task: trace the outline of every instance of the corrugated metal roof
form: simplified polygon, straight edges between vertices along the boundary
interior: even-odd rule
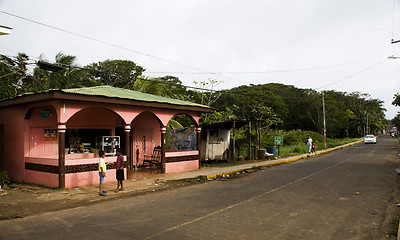
[[[148,102],[152,102],[170,104],[175,105],[188,106],[203,107],[201,108],[213,109],[207,106],[190,102],[168,98],[140,92],[135,91],[126,89],[118,88],[110,86],[96,86],[94,87],[79,88],[69,89],[64,89],[60,90],[61,92],[75,94],[97,96],[101,96],[113,98],[127,99],[132,100]]]

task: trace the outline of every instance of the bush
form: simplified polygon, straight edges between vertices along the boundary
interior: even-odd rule
[[[0,174],[0,186],[2,187],[6,185],[8,186],[10,183],[10,181],[7,171],[1,171]]]

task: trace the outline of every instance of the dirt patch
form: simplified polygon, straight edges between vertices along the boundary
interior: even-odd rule
[[[35,185],[23,184],[12,184],[10,189],[7,190],[3,189],[0,192],[0,220],[6,220],[16,218],[21,218],[33,215],[56,211],[94,204],[119,198],[130,197],[161,190],[168,189],[168,185],[160,182],[155,186],[153,184],[146,188],[120,192],[115,192],[109,188],[104,188],[108,190],[108,191],[105,197],[99,196],[97,188],[94,186],[81,187],[61,190],[48,188]]]
[[[67,209],[94,204],[101,202],[122,198],[127,198],[159,191],[171,190],[196,184],[201,184],[213,181],[224,181],[231,180],[249,175],[253,172],[260,170],[260,168],[255,168],[228,175],[223,175],[219,176],[215,179],[209,179],[205,176],[199,176],[195,178],[188,178],[176,180],[170,180],[166,181],[158,179],[125,180],[125,187],[126,191],[120,192],[114,192],[114,184],[105,185],[107,192],[105,197],[98,196],[98,186],[88,186],[65,189],[59,189],[49,188],[31,184],[25,184],[13,183],[9,189],[0,189],[0,220],[7,220],[15,218],[23,218],[28,216]]]

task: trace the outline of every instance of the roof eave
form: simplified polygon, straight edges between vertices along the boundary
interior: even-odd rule
[[[102,96],[90,95],[85,95],[73,93],[66,93],[60,90],[52,90],[42,93],[37,94],[25,95],[21,96],[11,99],[0,101],[0,108],[23,104],[54,100],[66,100],[77,101],[98,102],[112,104],[120,104],[125,105],[147,107],[158,108],[163,107],[161,108],[184,110],[200,112],[212,112],[216,111],[212,108],[203,107],[199,106],[181,105],[175,104],[136,100]]]

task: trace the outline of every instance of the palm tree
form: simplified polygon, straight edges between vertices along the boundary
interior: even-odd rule
[[[43,88],[48,89],[63,89],[76,87],[80,87],[79,81],[80,69],[74,66],[74,63],[77,57],[75,56],[66,55],[60,52],[55,57],[55,61],[56,65],[60,66],[61,70],[57,71],[51,71],[35,67],[33,76],[40,80],[39,81]],[[39,56],[40,61],[45,62],[43,56]]]

